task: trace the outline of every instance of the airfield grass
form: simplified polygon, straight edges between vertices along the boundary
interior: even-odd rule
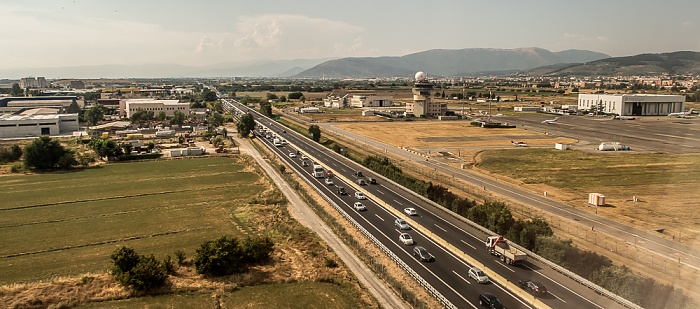
[[[0,237],[2,244],[0,251],[0,284],[28,282],[59,276],[66,276],[89,272],[103,272],[110,268],[109,254],[115,249],[123,245],[129,246],[144,254],[154,253],[159,259],[180,249],[190,256],[201,243],[226,234],[239,236],[248,228],[243,224],[237,224],[233,213],[238,206],[248,204],[251,198],[266,188],[256,173],[245,170],[245,166],[231,158],[214,157],[210,158],[113,164],[84,170],[30,175],[4,176],[0,184]]]
[[[319,308],[343,309],[360,308],[364,305],[357,301],[355,295],[349,294],[347,289],[335,284],[319,282],[301,282],[297,283],[267,284],[240,288],[219,299],[223,308],[288,308],[292,309]],[[89,304],[78,308],[111,308],[115,309],[126,308],[217,308],[217,302],[210,294],[196,293],[179,293],[181,294],[153,296]]]

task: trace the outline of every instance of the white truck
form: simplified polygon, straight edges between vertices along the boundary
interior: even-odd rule
[[[508,242],[501,236],[489,236],[486,240],[486,246],[489,253],[496,256],[500,257],[501,261],[505,263],[510,265],[514,265],[519,264],[526,260],[527,254],[509,246]]]
[[[324,178],[326,174],[325,171],[325,170],[322,165],[318,164],[314,164],[313,167],[313,169],[312,176],[316,178]]]

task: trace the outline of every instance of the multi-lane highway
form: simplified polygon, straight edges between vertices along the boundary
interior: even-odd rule
[[[507,308],[532,308],[539,307],[562,308],[615,308],[621,306],[612,300],[601,296],[567,277],[534,261],[529,261],[520,266],[507,266],[486,252],[484,241],[488,235],[386,179],[290,130],[286,133],[281,133],[286,129],[251,110],[257,121],[281,138],[287,140],[289,144],[277,147],[258,130],[254,133],[292,169],[296,171],[332,202],[338,205],[427,282],[457,308],[478,308],[480,293],[490,293],[497,296]],[[548,294],[535,297],[513,286],[521,279],[540,281],[548,288]],[[408,232],[417,243],[412,246],[403,245],[398,238],[400,232],[394,223],[396,217],[405,218],[412,227]],[[333,185],[326,184],[323,178],[311,177],[311,159],[334,171]],[[478,284],[466,274],[472,265],[479,265],[496,283]],[[414,246],[424,246],[435,258],[435,262],[420,262],[413,254]],[[361,171],[366,179],[367,175],[379,179],[378,184],[363,186],[356,185],[355,171]],[[248,108],[234,102],[224,101],[227,108],[236,108],[249,113]],[[418,216],[405,216],[402,212],[407,206],[417,209]],[[358,201],[367,206],[367,211],[357,211],[351,206]],[[354,195],[357,189],[368,195],[369,200],[359,200]],[[349,195],[337,195],[337,186],[345,186]],[[301,152],[310,156],[307,160],[301,159]],[[300,154],[292,158],[289,153]],[[309,166],[302,165],[305,160]]]

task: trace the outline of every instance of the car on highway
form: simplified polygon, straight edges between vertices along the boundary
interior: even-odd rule
[[[414,243],[414,242],[411,236],[407,233],[401,233],[399,236],[399,240],[405,245],[413,245]]]
[[[367,182],[363,179],[357,179],[357,184],[361,186],[367,185]]]
[[[355,198],[362,200],[366,199],[366,197],[363,192],[358,191],[356,193],[355,191],[355,195],[354,193]]]
[[[307,167],[309,166],[307,162],[305,161],[303,161],[302,164],[302,166]]]
[[[370,184],[377,184],[377,182],[376,178],[371,177],[367,177],[367,182]]]
[[[289,157],[292,158],[296,158],[297,154],[296,156],[296,153],[291,152],[293,153],[289,153]]]
[[[547,289],[546,288],[541,282],[528,280],[519,280],[519,284],[522,288],[535,295],[543,295],[547,293]]]
[[[366,210],[366,207],[360,202],[356,202],[353,204],[353,208],[358,211],[362,211]]]
[[[337,194],[342,195],[346,195],[348,194],[344,187],[340,186],[337,186]]]
[[[405,220],[401,219],[402,218],[397,218],[394,223],[395,223],[395,226],[401,230],[409,230],[410,228],[410,227]]]
[[[425,248],[421,246],[418,246],[413,249],[413,255],[423,261],[427,262],[434,261],[434,256],[431,255]]]
[[[363,173],[360,171],[355,171],[354,174],[354,176],[359,177],[363,177]]]
[[[476,267],[472,267],[468,272],[468,276],[473,279],[478,283],[488,283],[489,279],[487,275],[480,269]]]
[[[417,214],[416,210],[414,209],[416,208],[404,208],[404,211],[407,215],[412,216],[416,216]]]
[[[301,157],[302,160],[307,160],[308,158],[309,157],[304,154],[302,154]]]
[[[490,309],[501,309],[505,308],[497,297],[489,293],[481,293],[479,297],[479,304],[486,307]]]
[[[326,185],[332,185],[334,184],[332,178],[325,178],[324,182],[325,182]]]

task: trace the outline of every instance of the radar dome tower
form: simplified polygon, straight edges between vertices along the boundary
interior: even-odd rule
[[[413,103],[409,106],[407,106],[407,113],[413,114],[416,117],[430,117],[440,115],[440,110],[439,105],[435,108],[435,104],[431,102],[431,96],[433,85],[427,78],[427,73],[420,71],[415,74],[415,82],[413,90],[412,88],[413,96]]]

